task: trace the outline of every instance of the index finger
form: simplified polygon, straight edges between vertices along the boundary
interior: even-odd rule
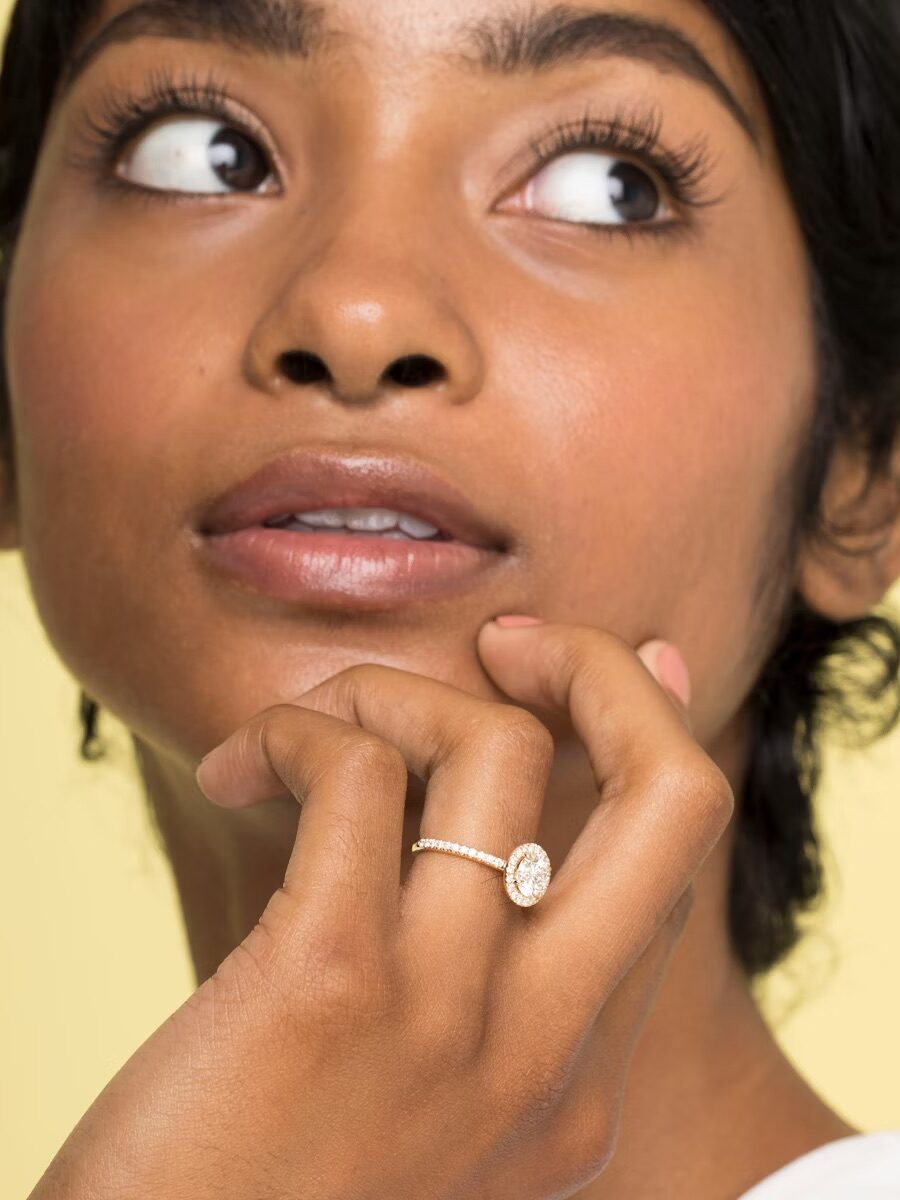
[[[483,699],[443,681],[383,664],[364,663],[346,668],[289,702],[259,715],[218,749],[218,793],[229,806],[238,807],[268,798],[283,779],[299,797],[321,773],[318,764],[326,755],[315,747],[318,725],[304,721],[302,710],[314,710],[367,733],[401,756],[408,770],[427,783],[418,836],[460,842],[505,859],[515,846],[534,840],[553,756],[553,738],[534,716],[509,704]],[[403,903],[404,919],[413,941],[470,947],[474,929],[485,952],[467,966],[469,979],[479,979],[494,968],[487,950],[519,916],[498,877],[479,863],[445,854],[424,854],[411,864]],[[403,805],[381,788],[382,800],[370,808],[357,786],[327,789],[328,806],[305,811],[307,832],[321,821],[330,832],[337,823],[355,832],[353,845],[373,851],[368,865],[354,865],[354,874],[375,877],[386,868],[379,859],[403,815]],[[320,872],[308,837],[299,839],[289,869],[293,879],[313,878]],[[399,872],[400,838],[387,858],[392,882]],[[458,972],[453,955],[448,956],[448,969]],[[271,724],[270,736],[258,735]]]
[[[554,883],[535,912],[528,935],[535,937],[529,968],[552,971],[549,987],[565,978],[568,995],[581,994],[583,1007],[599,1006],[658,931],[729,822],[734,809],[734,795],[724,773],[695,740],[683,716],[631,646],[612,632],[592,627],[547,623],[515,629],[486,624],[479,634],[478,650],[492,677],[512,699],[567,714],[586,749],[598,787],[599,802],[555,874]]]

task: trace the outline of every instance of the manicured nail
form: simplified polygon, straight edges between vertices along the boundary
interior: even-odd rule
[[[660,651],[657,661],[658,670],[663,681],[682,701],[686,708],[689,704],[691,696],[691,684],[688,669],[681,654],[674,645],[668,644]]]
[[[508,614],[494,618],[494,623],[502,627],[521,627],[534,625],[538,625],[544,623],[543,619],[533,617],[528,615]]]

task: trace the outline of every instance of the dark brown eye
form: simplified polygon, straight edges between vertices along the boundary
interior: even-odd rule
[[[659,204],[659,192],[648,175],[634,164],[619,159],[608,174],[610,199],[616,210],[622,217],[630,221],[651,220],[656,214]]]
[[[258,190],[267,178],[269,171],[264,155],[251,139],[238,130],[224,126],[209,145],[210,161],[220,178],[231,187],[238,190]]]
[[[229,190],[245,192],[260,191],[271,173],[265,154],[251,137],[217,119],[187,116],[161,120],[136,138],[125,158],[119,165],[117,173],[131,182],[152,190],[162,190],[196,194],[229,194]]]

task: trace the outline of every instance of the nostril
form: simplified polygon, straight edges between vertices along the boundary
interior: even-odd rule
[[[405,387],[420,388],[446,378],[446,372],[442,365],[429,355],[415,354],[399,358],[383,373],[386,377]],[[332,381],[332,376],[327,366],[317,354],[305,351],[289,351],[279,355],[279,368],[292,383],[309,384]]]
[[[446,373],[443,367],[433,357],[426,355],[416,354],[405,356],[397,360],[388,370],[386,374],[397,383],[409,387],[422,387],[446,377]]]
[[[315,383],[330,379],[330,372],[322,360],[315,354],[303,351],[284,352],[280,357],[279,361],[282,372],[293,382],[303,384]]]

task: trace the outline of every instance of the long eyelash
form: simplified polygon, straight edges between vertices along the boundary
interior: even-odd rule
[[[98,170],[102,185],[139,195],[148,203],[197,199],[193,194],[150,189],[133,185],[113,172],[114,164],[127,144],[157,121],[171,115],[204,113],[221,119],[257,141],[263,140],[260,130],[234,109],[226,82],[211,69],[204,80],[193,73],[177,79],[167,66],[148,72],[143,92],[122,92],[111,89],[102,94],[98,114],[87,116],[84,138],[89,147],[87,156],[72,156],[73,165]],[[693,209],[707,208],[720,202],[722,196],[703,196],[703,187],[711,169],[709,147],[701,137],[677,149],[664,147],[660,140],[662,116],[658,108],[643,110],[621,106],[608,118],[594,116],[589,107],[578,121],[550,127],[529,141],[537,163],[541,166],[568,151],[592,147],[639,158],[654,171],[680,206]],[[630,238],[645,233],[664,235],[673,232],[673,222],[639,222],[608,225],[585,223],[591,231]]]
[[[588,108],[579,120],[552,126],[530,141],[530,147],[540,167],[567,151],[592,147],[638,158],[654,171],[678,205],[692,209],[706,208],[719,203],[723,196],[705,196],[704,186],[712,169],[712,161],[708,145],[701,136],[677,149],[664,147],[659,139],[663,116],[658,108],[647,110],[620,106],[611,117],[597,117]],[[585,223],[586,227],[600,233],[631,237],[640,234],[666,235],[673,232],[674,222],[638,222],[608,225]]]
[[[88,148],[86,155],[73,155],[69,161],[76,167],[85,167],[98,173],[101,185],[140,194],[149,202],[162,201],[197,200],[194,194],[142,188],[112,173],[119,156],[129,142],[164,117],[180,114],[214,116],[259,142],[264,140],[260,129],[249,122],[246,116],[236,111],[225,81],[212,70],[203,79],[191,72],[182,78],[176,78],[167,66],[149,72],[141,92],[123,92],[110,88],[100,96],[98,112],[87,116],[83,138]]]

